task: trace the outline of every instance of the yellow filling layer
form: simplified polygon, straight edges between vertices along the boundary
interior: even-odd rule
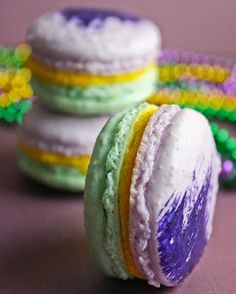
[[[156,64],[150,64],[142,69],[129,73],[118,75],[103,76],[99,75],[91,75],[84,73],[69,71],[56,70],[40,63],[33,58],[29,58],[27,65],[35,76],[44,81],[50,83],[67,86],[87,86],[108,84],[117,83],[127,82],[135,80],[151,71],[156,70],[157,67]]]
[[[90,160],[90,156],[88,155],[72,156],[66,156],[61,154],[57,154],[52,152],[47,152],[40,150],[39,149],[30,147],[26,144],[20,141],[18,143],[19,148],[26,154],[26,155],[35,160],[49,165],[60,165],[77,168],[81,173],[86,174]]]
[[[149,120],[152,115],[157,109],[157,107],[153,105],[150,105],[141,112],[138,116],[134,124],[132,134],[130,138],[129,142],[125,151],[124,159],[121,171],[118,194],[119,192],[119,211],[121,223],[121,234],[122,246],[125,262],[129,273],[133,276],[138,278],[145,279],[144,278],[137,268],[135,264],[133,259],[129,241],[129,203],[131,180],[137,152],[143,135],[144,130]]]

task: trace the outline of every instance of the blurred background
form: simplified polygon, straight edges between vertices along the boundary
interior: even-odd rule
[[[108,294],[112,293],[161,294],[181,294],[186,293],[217,294],[236,294],[236,288],[236,239],[235,228],[236,224],[235,211],[236,203],[235,190],[221,190],[216,208],[215,227],[214,233],[203,260],[186,282],[174,289],[167,288],[155,289],[135,280],[126,283],[118,280],[106,278],[97,268],[90,256],[83,223],[83,198],[72,195],[45,187],[20,175],[17,165],[16,139],[14,129],[0,124],[0,294],[56,294],[97,293]],[[171,48],[236,57],[236,34],[234,30],[236,26],[236,0],[0,0],[0,45],[12,46],[24,42],[26,29],[35,18],[52,9],[67,7],[92,7],[117,9],[131,12],[150,19],[156,22],[160,28],[163,40],[163,48]],[[235,126],[231,125],[230,129],[235,134]]]
[[[160,26],[163,38],[163,46],[167,47],[192,50],[200,52],[222,54],[232,56],[236,55],[236,33],[233,32],[236,25],[236,19],[235,15],[236,7],[236,0],[168,0],[134,0],[118,1],[112,0],[59,0],[0,0],[0,44],[13,45],[24,40],[25,31],[29,24],[38,16],[50,9],[59,8],[66,6],[107,7],[130,11],[153,20]]]

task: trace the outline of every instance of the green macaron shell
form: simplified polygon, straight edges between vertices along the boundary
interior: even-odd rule
[[[36,95],[38,95],[47,106],[53,109],[65,112],[77,114],[81,114],[110,113],[119,111],[143,101],[154,92],[156,84],[156,69],[153,70],[145,74],[137,80],[130,82],[84,87],[69,87],[47,84],[35,78],[32,81],[32,86]]]
[[[124,279],[131,278],[127,271],[123,257],[120,232],[120,223],[118,205],[118,186],[120,173],[124,156],[125,148],[135,120],[139,112],[145,108],[147,104],[145,103],[135,108],[119,113],[112,117],[103,129],[98,138],[94,149],[86,180],[84,197],[85,201],[85,223],[92,251],[95,258],[100,267],[106,274]]]
[[[18,161],[20,169],[27,175],[32,178],[38,180],[38,181],[51,187],[70,191],[74,192],[83,191],[85,183],[85,175],[81,173],[78,169],[71,167],[66,167],[59,165],[55,165],[53,166],[41,163],[30,158],[26,155],[20,152]]]

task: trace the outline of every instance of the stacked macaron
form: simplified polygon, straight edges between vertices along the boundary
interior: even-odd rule
[[[86,173],[93,147],[97,136],[107,119],[107,116],[89,118],[85,117],[72,117],[50,111],[44,108],[37,102],[30,112],[25,116],[24,123],[19,127],[18,132],[19,164],[21,169],[28,175],[41,182],[53,187],[76,191],[83,190],[84,186]]]
[[[150,284],[158,287],[162,285],[173,286],[178,284],[191,272],[202,256],[211,234],[220,167],[220,162],[216,149],[214,140],[208,122],[203,115],[193,110],[187,109],[181,110],[177,105],[167,105],[159,107],[145,103],[133,108],[116,114],[109,120],[99,135],[94,149],[85,184],[85,224],[93,255],[101,269],[108,275],[125,279],[135,277],[145,280]]]
[[[32,56],[27,63],[32,72],[32,85],[36,95],[39,96],[40,102],[27,117],[19,132],[20,166],[24,172],[40,181],[49,185],[72,190],[82,190],[84,186],[85,176],[93,145],[98,134],[108,117],[108,114],[125,108],[143,101],[154,92],[158,73],[156,60],[160,49],[160,36],[158,28],[150,21],[124,13],[106,10],[88,9],[65,9],[47,13],[36,20],[28,30],[27,39],[32,48]]]
[[[156,25],[150,21],[128,14],[108,10],[86,9],[64,9],[66,10],[49,12],[35,21],[28,31],[27,40],[32,47],[33,54],[28,64],[33,74],[33,87],[35,92],[49,108],[65,112],[84,115],[89,114],[112,113],[143,101],[154,92],[157,75],[157,66],[156,61],[160,48],[161,39],[159,31]]]

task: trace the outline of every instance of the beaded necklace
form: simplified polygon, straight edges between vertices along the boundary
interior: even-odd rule
[[[218,124],[212,119],[225,120],[235,124],[236,120],[236,66],[232,60],[222,57],[218,57],[211,55],[197,54],[189,52],[185,52],[181,53],[175,50],[168,49],[163,51],[159,59],[159,79],[156,93],[147,100],[151,103],[160,104],[178,104],[181,108],[188,107],[194,109],[202,113],[209,119],[211,128],[215,139],[217,148],[222,158],[222,169],[220,179],[223,185],[229,187],[236,187],[236,137],[232,136],[226,128],[220,128]]]
[[[30,85],[31,74],[28,69],[23,67],[24,63],[30,54],[30,49],[28,45],[22,44],[15,49],[6,47],[0,46],[0,119],[9,123],[16,122],[20,124],[26,111],[28,111],[31,106],[31,102],[30,98],[32,97],[33,93],[32,89]]]

